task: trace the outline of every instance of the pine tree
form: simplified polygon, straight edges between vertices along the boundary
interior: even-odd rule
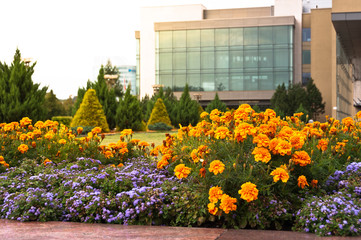
[[[73,119],[71,123],[71,127],[82,126],[87,126],[98,127],[102,128],[102,131],[107,132],[109,132],[109,128],[106,119],[103,109],[97,97],[96,92],[94,89],[89,89],[85,94],[82,102]]]
[[[307,110],[307,95],[306,91],[302,86],[301,84],[293,84],[289,86],[288,91],[287,103],[288,107],[288,111],[285,111],[286,115],[289,116],[293,115],[295,113],[301,103]]]
[[[125,94],[122,100],[120,100],[116,113],[116,122],[117,126],[120,130],[124,129],[141,130],[143,117],[142,114],[142,110],[141,105],[138,99],[130,94],[130,85],[127,89]]]
[[[299,118],[304,122],[306,122],[307,118],[307,115],[309,115],[309,111],[308,113],[307,109],[304,108],[302,103],[301,103],[298,108],[299,109],[296,109],[295,113],[303,113],[303,115]]]
[[[44,107],[47,111],[47,119],[52,119],[53,116],[65,116],[66,114],[65,108],[64,107],[62,103],[56,96],[53,92],[53,90],[52,90],[48,93],[46,93],[45,98]]]
[[[307,97],[306,102],[307,100],[307,110],[309,111],[310,117],[310,118],[314,120],[317,119],[317,118],[319,114],[323,114],[325,111],[325,102],[322,102],[323,99],[321,93],[317,87],[314,83],[314,80],[311,78],[308,82],[306,86]]]
[[[147,125],[151,125],[157,123],[164,123],[170,126],[172,125],[168,114],[165,106],[162,99],[160,98],[158,98],[155,104],[148,122]]]
[[[287,90],[285,84],[284,84],[277,86],[276,90],[271,99],[271,105],[272,109],[274,109],[278,116],[284,117],[284,116],[288,110],[288,99]]]
[[[181,126],[186,126],[190,124],[195,125],[196,125],[199,119],[198,108],[199,110],[199,105],[196,101],[191,99],[189,92],[189,88],[187,83],[182,94],[179,102],[176,108],[177,114],[177,123],[183,125]]]
[[[227,108],[226,104],[219,99],[218,93],[216,93],[215,97],[207,106],[205,110],[206,112],[210,113],[212,110],[217,109],[220,111],[225,112]]]
[[[21,59],[21,55],[19,49],[17,49],[11,66],[9,66],[5,63],[0,63],[0,121],[3,122],[19,121],[22,117],[29,117],[34,121],[46,119],[46,111],[43,107],[47,87],[40,88],[40,84],[34,84],[32,80],[32,76],[34,72],[35,63],[30,66],[26,66],[24,62]]]

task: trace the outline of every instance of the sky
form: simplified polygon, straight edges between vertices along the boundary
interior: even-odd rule
[[[115,66],[126,65],[135,65],[135,38],[134,31],[139,30],[140,14],[140,8],[148,6],[161,6],[191,4],[202,4],[208,9],[240,8],[245,7],[270,6],[274,4],[274,0],[134,0],[128,1],[118,0],[0,0],[0,62],[10,65],[17,48],[19,49],[23,58],[32,58],[32,63],[36,62],[35,71],[32,78],[35,83],[40,83],[40,87],[47,86],[49,92],[51,88],[59,99],[65,99],[71,96],[76,96],[78,88],[86,86],[88,80],[95,81],[101,65],[106,65],[108,58]]]

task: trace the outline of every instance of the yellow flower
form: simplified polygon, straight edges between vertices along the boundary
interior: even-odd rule
[[[128,135],[132,135],[134,132],[133,133],[132,129],[124,129],[121,133],[121,135],[127,136]]]
[[[216,175],[223,172],[225,168],[225,165],[219,160],[215,160],[210,163],[209,171],[212,172]]]
[[[270,175],[274,177],[273,178],[274,182],[278,182],[276,181],[282,180],[282,182],[286,183],[288,181],[289,177],[289,175],[285,169],[280,167],[281,168],[276,168],[276,169],[272,171]]]
[[[238,201],[237,200],[236,198],[233,198],[226,194],[223,194],[221,198],[221,203],[219,207],[221,209],[227,214],[231,211],[235,211],[237,209],[237,205],[234,204]]]
[[[329,141],[328,139],[320,139],[318,142],[317,148],[321,150],[323,152],[327,150]]]
[[[193,149],[190,155],[191,155],[191,157],[194,163],[195,163],[199,162],[198,151],[197,149]]]
[[[223,190],[222,192],[221,187],[216,186],[211,188],[210,187],[209,194],[209,201],[213,203],[214,203],[218,202],[219,198],[220,200],[223,194]]]
[[[301,166],[306,166],[311,163],[311,159],[307,152],[303,151],[296,151],[292,156],[292,158],[291,158],[295,165],[299,164]]]
[[[269,139],[267,135],[263,134],[258,134],[260,135],[255,136],[253,140],[253,143],[256,143],[258,147],[268,147],[269,145],[270,140]]]
[[[247,183],[242,184],[241,188],[238,193],[240,194],[242,199],[247,200],[245,201],[250,202],[256,200],[258,197],[258,190],[256,185],[250,182],[245,182]]]
[[[279,140],[279,141],[276,147],[275,148],[275,149],[279,154],[283,156],[286,155],[290,155],[292,150],[292,145],[287,141],[283,140]]]
[[[306,185],[309,186],[309,185],[305,176],[304,175],[300,175],[302,176],[299,176],[298,181],[298,187],[302,188],[303,189]]]
[[[225,139],[226,137],[230,137],[231,135],[229,129],[226,127],[218,127],[215,131],[215,138],[218,139]]]
[[[356,117],[357,119],[361,119],[361,111],[359,111],[358,113],[357,111]]]
[[[118,151],[119,153],[120,154],[124,154],[129,152],[129,150],[125,147],[126,148],[122,148]]]
[[[66,140],[65,139],[61,139],[57,142],[60,144],[64,144],[62,145],[66,144]]]
[[[27,136],[27,134],[21,134],[19,138],[21,141],[22,141],[26,140]]]
[[[216,204],[212,202],[208,204],[208,210],[210,214],[215,215],[217,214],[218,210],[218,208],[214,205]]]
[[[23,127],[32,123],[32,120],[27,117],[25,117],[21,119],[20,122],[21,127]]]
[[[102,129],[100,127],[96,127],[94,128],[93,128],[91,132],[92,132],[93,135],[100,133],[101,133]]]
[[[77,133],[80,135],[82,133],[83,129],[82,127],[78,127],[77,129]]]
[[[208,112],[205,111],[201,113],[200,118],[204,118],[209,115]]]
[[[0,156],[0,163],[5,162],[4,159],[4,157],[2,156]]]
[[[29,148],[28,147],[26,144],[21,144],[18,148],[18,152],[19,150],[22,154],[28,151]]]
[[[185,178],[190,174],[191,170],[191,168],[187,167],[183,164],[180,164],[176,166],[174,170],[175,174],[175,176],[179,179]]]
[[[34,126],[39,129],[44,128],[45,127],[44,122],[40,121],[37,121]]]
[[[259,147],[255,147],[255,148],[252,153],[254,156],[256,162],[260,161],[266,163],[268,163],[271,159],[271,155],[267,148]]]
[[[104,152],[105,157],[109,159],[109,158],[114,157],[111,151],[109,150],[108,150]]]

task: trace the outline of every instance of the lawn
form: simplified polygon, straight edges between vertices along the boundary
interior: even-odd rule
[[[149,144],[154,143],[155,145],[156,146],[161,145],[164,139],[165,139],[165,135],[166,133],[173,134],[177,132],[175,131],[163,131],[161,132],[135,132],[132,137],[132,139],[140,139],[140,140],[148,142]],[[110,143],[115,143],[119,141],[120,133],[115,133],[117,134],[110,134],[105,137],[101,144],[103,145],[107,145]]]

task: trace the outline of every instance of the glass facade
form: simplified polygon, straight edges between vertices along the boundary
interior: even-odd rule
[[[309,28],[303,28],[302,31],[302,41],[305,42],[310,42],[311,40],[311,29]]]
[[[124,93],[129,85],[131,88],[131,89],[130,93],[133,95],[138,95],[137,90],[138,89],[136,79],[137,81],[136,70],[137,66],[131,66],[125,65],[127,66],[120,66],[118,67],[119,75],[119,80],[123,87],[123,89]]]
[[[136,39],[136,70],[135,68],[136,73],[135,90],[135,95],[139,95],[140,94],[139,90],[140,88],[140,39]]]
[[[339,40],[339,38],[337,35],[336,46],[337,61],[336,70],[336,102],[337,106],[336,107],[336,118],[339,120],[352,115],[352,108],[353,104],[345,96],[352,96],[352,86],[351,65],[350,61]]]
[[[302,75],[302,85],[305,86],[306,86],[308,82],[311,78],[311,73],[307,72],[303,72]]]
[[[303,50],[302,53],[302,64],[311,64],[311,55],[310,50]]]
[[[265,27],[230,28],[187,30],[165,31],[156,32],[156,83],[169,87],[176,91],[182,91],[187,82],[191,91],[243,91],[274,90],[279,85],[283,83],[287,86],[289,82],[293,82],[293,26],[269,26]]]

